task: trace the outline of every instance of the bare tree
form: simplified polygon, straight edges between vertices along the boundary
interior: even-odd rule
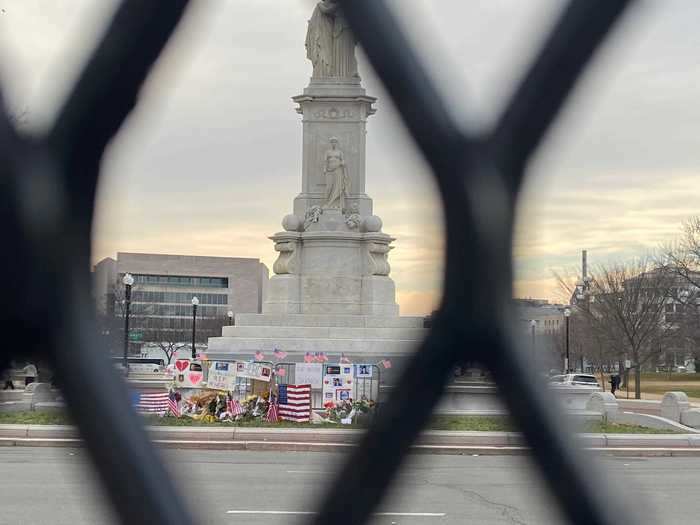
[[[164,354],[168,364],[170,364],[173,358],[179,350],[188,346],[188,334],[187,330],[173,329],[168,326],[170,319],[166,318],[152,317],[143,317],[138,319],[138,323],[144,332],[144,339],[149,342],[156,345]]]
[[[144,333],[143,341],[156,345],[164,354],[169,365],[179,350],[190,347],[192,343],[192,323],[190,319],[168,317],[146,316],[135,317],[135,323]],[[206,317],[198,318],[196,322],[195,343],[200,345],[208,343],[209,337],[221,336],[221,329],[227,322],[227,317]]]
[[[616,359],[629,358],[635,371],[635,398],[641,398],[641,370],[643,366],[660,355],[680,335],[673,324],[667,322],[665,316],[667,303],[674,279],[665,268],[659,267],[648,259],[641,259],[633,262],[598,266],[591,277],[589,290],[590,296],[584,307],[579,305],[575,309],[577,313],[585,318],[588,331],[598,349],[599,362],[606,362]]]
[[[658,259],[658,264],[674,277],[675,283],[670,289],[669,299],[666,313],[667,319],[677,327],[679,335],[686,344],[683,349],[684,353],[691,354],[696,361],[696,370],[700,369],[697,365],[700,357],[700,216],[694,216],[683,222],[681,228],[681,235],[677,240],[662,247],[661,255]]]

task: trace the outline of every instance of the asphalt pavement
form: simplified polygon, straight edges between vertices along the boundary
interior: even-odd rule
[[[564,524],[529,457],[459,456],[421,455],[412,457],[404,467],[394,487],[372,522],[389,525],[434,524]],[[273,524],[306,522],[332,478],[341,454],[171,450],[162,452],[200,524]],[[0,450],[0,525],[31,525],[35,524],[72,525],[116,523],[102,495],[84,449],[7,447]],[[609,480],[623,492],[649,523],[684,524],[695,522],[700,514],[700,458],[606,458],[592,460],[602,463],[602,469],[594,474],[600,481]],[[626,514],[620,516],[620,523],[643,523]],[[348,494],[340,506],[352,505],[352,495]]]

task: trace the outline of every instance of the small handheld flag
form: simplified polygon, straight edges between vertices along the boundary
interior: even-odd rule
[[[271,400],[265,419],[269,422],[277,422],[279,419],[279,408],[277,403],[275,400]]]

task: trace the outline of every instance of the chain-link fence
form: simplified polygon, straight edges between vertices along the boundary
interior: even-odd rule
[[[583,474],[582,463],[534,380],[512,328],[516,319],[511,309],[513,215],[526,166],[593,53],[630,2],[623,0],[573,0],[568,3],[494,128],[483,135],[467,135],[440,94],[384,0],[342,0],[345,15],[432,171],[443,202],[446,233],[444,295],[426,340],[407,363],[386,407],[338,472],[338,479],[312,519],[317,524],[354,525],[366,522],[379,503],[413,443],[433,412],[451,369],[465,360],[478,360],[491,370],[509,410],[532,448],[534,459],[571,523],[588,525],[635,521],[611,494],[600,475]],[[0,258],[1,273],[7,277],[0,317],[5,332],[33,333],[23,349],[34,361],[48,354],[66,399],[116,511],[123,523],[185,525],[193,522],[138,419],[128,405],[125,384],[102,355],[93,314],[89,268],[95,195],[103,152],[135,105],[143,82],[184,13],[187,0],[149,1],[123,0],[47,135],[29,139],[18,136],[4,111],[0,113],[0,211],[5,227],[4,246],[13,256]],[[353,506],[337,505],[352,493]],[[96,405],[104,417],[95,418]]]

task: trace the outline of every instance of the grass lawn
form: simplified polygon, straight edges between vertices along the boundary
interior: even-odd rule
[[[644,427],[631,425],[597,422],[589,422],[581,428],[581,432],[593,433],[622,434],[672,434],[681,433],[681,432],[670,430],[664,430]]]
[[[517,431],[517,428],[509,418],[502,416],[434,416],[429,425],[429,430],[451,430],[474,431]]]
[[[254,427],[295,428],[363,428],[358,425],[353,425],[297,423],[282,421],[278,423],[246,422],[215,422],[209,423],[187,418],[181,418],[150,416],[144,416],[144,424],[153,426],[210,427]],[[431,430],[473,431],[517,431],[517,428],[509,418],[502,416],[435,416],[427,427]],[[66,414],[58,412],[47,413],[33,412],[19,412],[17,413],[0,414],[0,424],[50,424],[63,425],[72,424]],[[583,426],[579,431],[591,433],[624,433],[647,434],[668,434],[677,432],[646,428],[636,426],[597,422],[590,422]]]
[[[667,382],[665,381],[676,382],[696,382],[700,383],[700,374],[696,373],[674,373],[670,374],[663,372],[656,373],[654,372],[646,372],[641,374],[642,384],[643,385],[645,380],[648,381],[660,381]],[[633,380],[633,372],[630,375]]]
[[[685,392],[688,397],[696,398],[700,398],[700,385],[692,387],[681,385],[674,386],[674,385],[645,385],[643,379],[641,385],[643,393],[650,393],[662,395],[670,391],[680,391]],[[630,392],[634,393],[634,387],[632,383],[630,386]]]
[[[70,420],[65,413],[59,412],[35,412],[0,413],[0,424],[30,424],[53,425],[67,425],[72,424]]]

